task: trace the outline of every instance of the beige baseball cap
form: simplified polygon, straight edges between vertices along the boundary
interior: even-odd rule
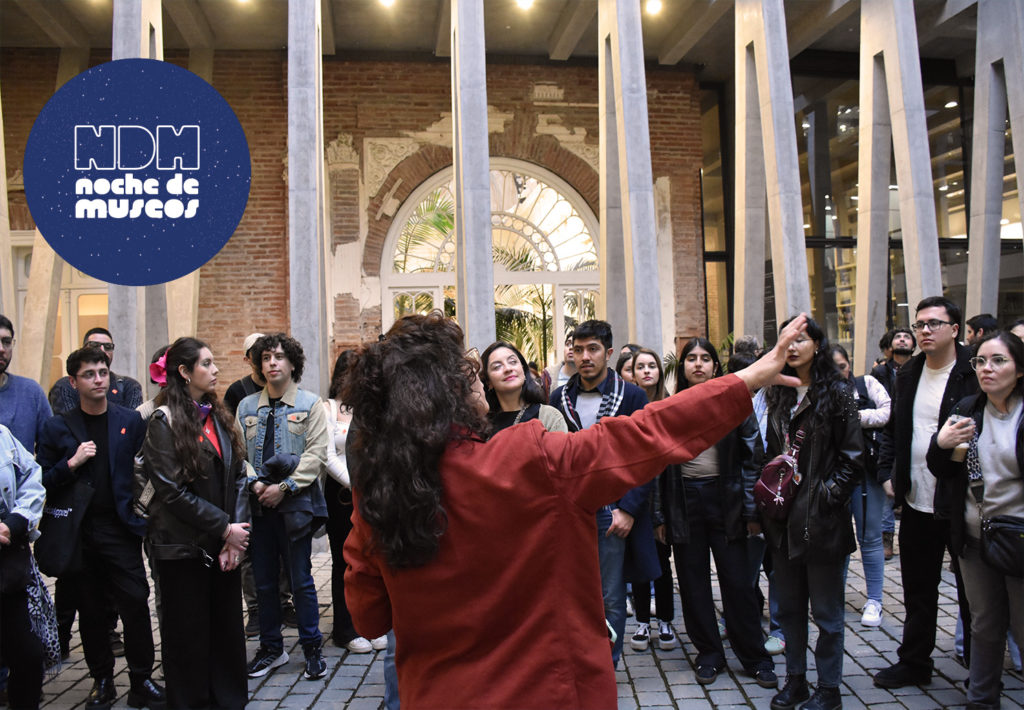
[[[259,338],[264,337],[264,333],[255,332],[250,334],[244,339],[243,346],[243,354],[247,356],[249,352]]]

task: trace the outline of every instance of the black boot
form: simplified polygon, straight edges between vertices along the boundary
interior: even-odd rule
[[[87,710],[109,710],[117,697],[116,688],[112,675],[94,679],[94,684],[87,698],[86,707]]]
[[[772,710],[793,710],[800,703],[806,700],[810,697],[810,690],[804,674],[792,674],[787,676],[783,689],[772,699],[770,706]]]
[[[127,699],[128,706],[134,708],[148,708],[152,710],[163,710],[166,706],[166,697],[164,689],[148,678],[137,681],[133,679]]]
[[[841,694],[838,687],[827,687],[819,685],[816,691],[809,701],[802,705],[800,710],[841,710],[842,706]]]

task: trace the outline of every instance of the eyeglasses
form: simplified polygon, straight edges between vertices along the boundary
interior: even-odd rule
[[[115,343],[109,343],[90,341],[86,343],[87,348],[88,347],[100,348],[106,352],[113,352],[115,348]]]
[[[5,337],[0,339],[0,346],[7,350],[11,349],[17,341],[12,337]]]
[[[972,357],[969,361],[973,369],[977,371],[988,365],[994,370],[999,370],[1012,360],[1004,355],[995,355],[988,358],[981,356]]]
[[[954,325],[954,322],[943,321],[936,319],[932,319],[927,321],[918,321],[912,324],[911,327],[914,332],[920,331],[926,328],[930,331],[935,331],[946,325]]]

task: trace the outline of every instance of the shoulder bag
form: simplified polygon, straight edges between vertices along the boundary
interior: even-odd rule
[[[753,491],[755,503],[761,515],[766,518],[777,521],[783,521],[787,518],[794,499],[797,493],[801,478],[798,468],[798,456],[804,433],[802,428],[796,433],[795,440],[786,452],[778,455],[765,464]]]

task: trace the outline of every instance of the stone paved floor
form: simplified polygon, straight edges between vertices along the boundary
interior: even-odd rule
[[[902,625],[898,557],[886,564],[885,611],[882,627],[868,630],[859,625],[864,585],[859,557],[855,556],[850,566],[846,599],[846,656],[844,664],[843,702],[846,710],[868,707],[919,710],[962,707],[966,704],[962,681],[968,673],[951,658],[957,611],[952,576],[947,570],[941,590],[935,677],[930,686],[905,688],[890,692],[873,686],[870,673],[895,661]],[[696,685],[689,659],[695,657],[693,646],[686,642],[676,594],[676,627],[685,643],[672,652],[652,651],[637,654],[627,647],[618,675],[619,710],[666,708],[767,708],[773,691],[762,689],[745,675],[731,656],[729,673],[721,673],[713,686]],[[250,681],[251,710],[318,707],[375,710],[382,706],[383,686],[382,653],[352,654],[328,644],[324,652],[329,665],[328,675],[320,681],[302,680],[302,653],[294,630],[286,630],[285,639],[291,661],[264,678]],[[53,710],[82,707],[91,685],[76,632],[70,660],[58,676],[44,686],[44,707]],[[321,629],[330,630],[330,555],[322,550],[314,555],[314,571],[321,602]],[[1006,670],[1001,707],[1010,710],[1024,710],[1024,675]],[[128,683],[124,659],[117,659],[117,683],[121,695],[114,707],[124,707]],[[783,656],[775,656],[780,679],[785,673]],[[256,650],[257,642],[248,642],[250,656]],[[632,618],[627,625],[627,635],[633,632]]]

